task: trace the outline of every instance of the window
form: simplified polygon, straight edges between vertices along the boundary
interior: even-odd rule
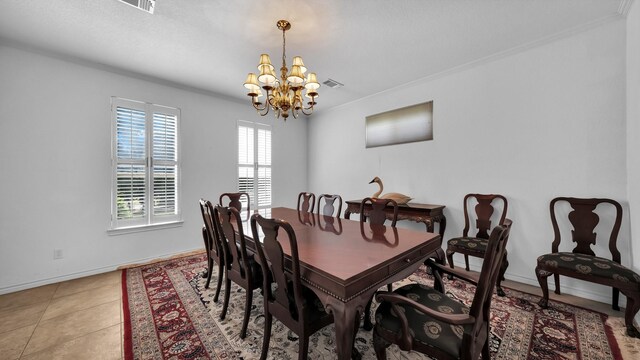
[[[243,121],[238,121],[238,190],[249,194],[251,201],[251,209],[259,209],[270,208],[272,203],[271,159],[271,127],[267,125]]]
[[[180,173],[179,150],[179,123],[180,113],[179,109],[117,98],[112,98],[112,196],[111,229],[147,226],[181,221],[181,211],[179,203]]]

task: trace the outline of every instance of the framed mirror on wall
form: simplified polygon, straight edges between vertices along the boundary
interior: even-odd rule
[[[365,117],[365,124],[366,148],[370,148],[382,146],[415,142],[433,140],[433,101],[426,102]]]

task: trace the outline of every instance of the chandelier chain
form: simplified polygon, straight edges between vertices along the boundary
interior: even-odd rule
[[[283,44],[283,48],[282,63],[282,67],[285,68],[286,68],[286,40],[285,35],[286,29],[284,29],[282,30]]]

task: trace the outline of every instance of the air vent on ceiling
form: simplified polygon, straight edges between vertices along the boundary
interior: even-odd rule
[[[342,87],[345,85],[341,83],[332,79],[329,79],[323,82],[323,84],[324,84],[331,88],[337,88]]]
[[[152,14],[154,13],[155,4],[156,0],[118,0],[120,1],[137,8],[143,10]]]

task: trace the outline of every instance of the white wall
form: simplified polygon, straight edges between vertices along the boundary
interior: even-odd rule
[[[636,272],[640,272],[640,215],[640,166],[640,61],[640,16],[640,4],[636,0],[632,5],[627,16],[627,105],[627,169],[628,173],[627,184],[630,212],[633,261],[633,267]]]
[[[222,191],[236,191],[236,121],[240,119],[273,123],[273,188],[275,205],[295,205],[297,193],[307,188],[306,120],[273,121],[273,117],[259,118],[248,102],[240,103],[129,77],[18,49],[0,44],[0,199],[0,294],[70,278],[114,269],[118,266],[204,247],[200,230],[202,221],[197,202],[201,196],[215,201]],[[181,108],[182,156],[182,200],[184,225],[177,228],[114,236],[107,235],[110,217],[110,96],[117,96]],[[64,249],[64,259],[53,260],[53,249]],[[243,91],[240,78],[238,91]]]
[[[311,191],[339,193],[346,198],[360,198],[373,194],[377,187],[366,184],[376,175],[383,179],[386,192],[400,192],[413,196],[415,202],[445,204],[448,223],[445,239],[460,235],[463,227],[462,198],[469,192],[505,194],[509,201],[509,217],[515,222],[508,247],[510,265],[507,278],[538,285],[534,272],[537,256],[550,251],[553,238],[548,208],[549,201],[555,196],[608,197],[622,202],[626,209],[625,60],[625,20],[620,19],[580,33],[489,62],[481,63],[456,73],[394,89],[318,114],[309,124],[309,183]],[[434,100],[434,141],[366,149],[363,141],[365,116],[422,102]],[[610,302],[610,289],[567,279],[562,281],[566,291]],[[630,264],[628,214],[624,220],[619,242],[624,264]],[[607,240],[600,240],[597,252],[607,252]],[[424,227],[401,222],[402,226]]]

